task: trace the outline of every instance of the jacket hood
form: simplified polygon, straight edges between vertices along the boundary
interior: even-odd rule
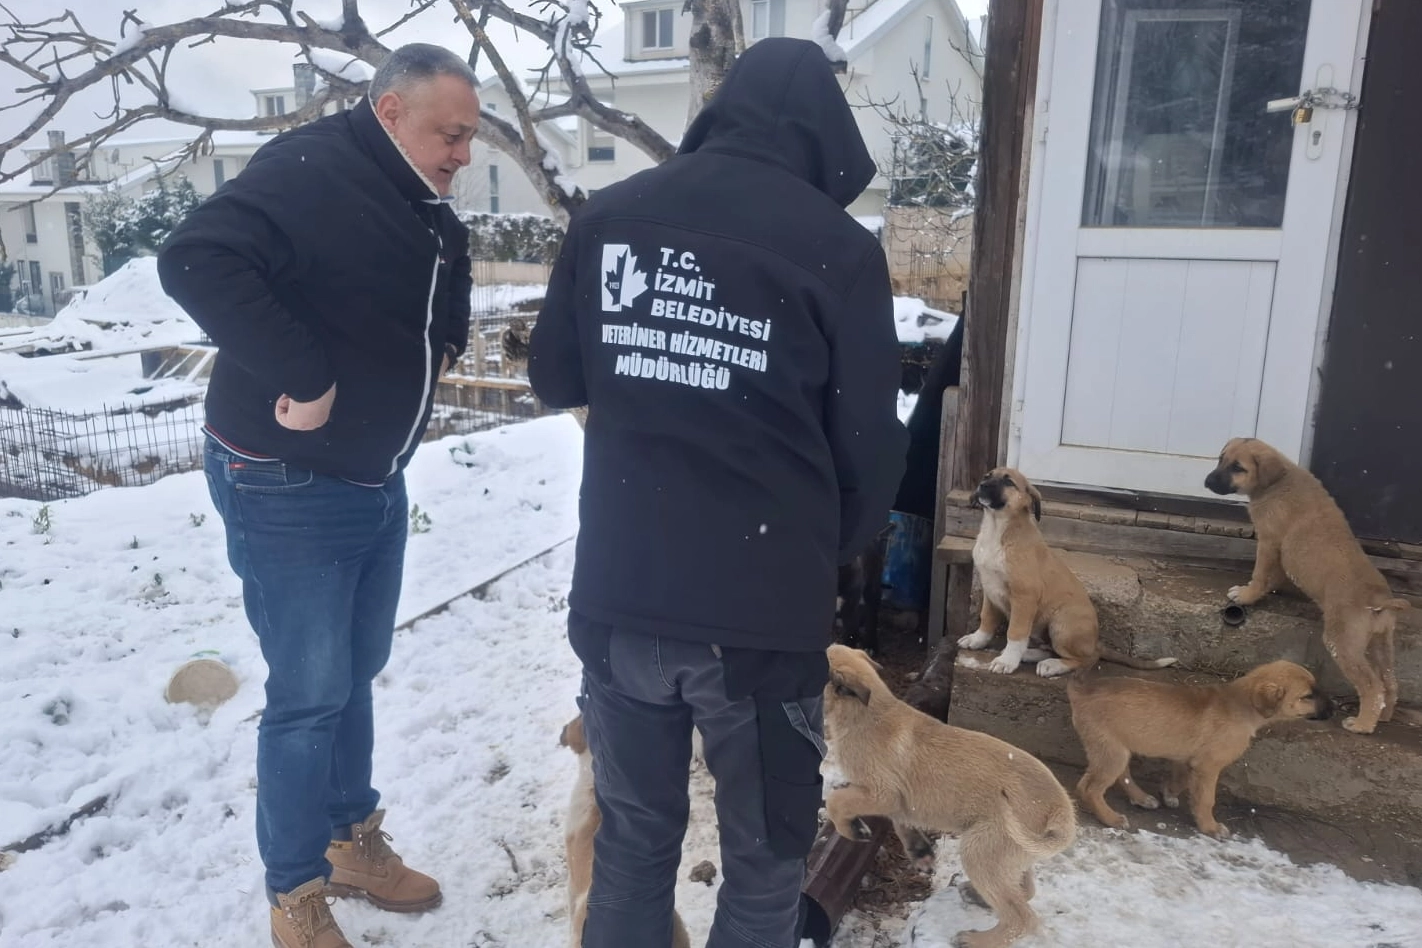
[[[705,151],[733,154],[778,164],[834,199],[842,207],[847,207],[871,181],[877,171],[829,61],[820,46],[809,41],[786,38],[766,38],[755,43],[736,60],[718,90],[689,127],[677,152],[684,154]]]

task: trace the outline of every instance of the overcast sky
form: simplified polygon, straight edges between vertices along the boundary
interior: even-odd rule
[[[181,47],[174,55],[170,69],[176,94],[184,104],[200,105],[211,115],[236,118],[250,117],[254,112],[253,88],[289,86],[297,47],[248,41],[221,40],[192,49]],[[134,9],[143,20],[156,24],[174,22],[220,9],[220,0],[26,0],[7,0],[5,6],[24,21],[41,20],[61,9],[71,9],[91,33],[117,41],[123,9]],[[470,37],[446,6],[440,4],[382,40],[389,46],[412,41],[439,43],[466,54]],[[104,123],[99,115],[108,110],[112,95],[106,83],[71,101],[54,124],[74,138]],[[498,22],[489,27],[502,55],[515,70],[530,70],[546,62],[547,52],[541,43]],[[363,0],[361,12],[372,32],[378,32],[410,9],[411,0]],[[7,139],[30,121],[41,106],[33,105],[0,113],[0,140]],[[0,65],[0,103],[9,104],[18,100],[14,90],[30,81],[8,66]],[[338,16],[341,0],[300,0],[295,7],[321,21]],[[153,121],[124,134],[125,138],[159,137],[168,134],[172,128]],[[974,19],[984,13],[989,0],[957,0],[964,15]],[[620,10],[606,0],[604,27],[621,18]],[[152,101],[143,89],[129,86],[122,94],[135,96],[134,102]],[[43,131],[27,144],[44,145]],[[13,159],[6,159],[5,167],[13,167]]]

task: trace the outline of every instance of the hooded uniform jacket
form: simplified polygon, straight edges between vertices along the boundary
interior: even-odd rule
[[[157,261],[162,285],[219,347],[205,402],[209,429],[236,450],[362,483],[380,484],[407,464],[425,430],[446,342],[462,352],[467,342],[472,280],[467,231],[380,124],[367,99],[354,108],[280,135],[257,151],[246,168],[188,216],[166,241]],[[338,387],[328,423],[314,431],[292,431],[275,422],[275,403],[283,393],[298,401],[315,400],[334,384]]]
[[[636,631],[753,649],[814,652],[828,645],[835,605],[837,565],[857,555],[884,524],[904,465],[906,435],[895,414],[899,361],[886,261],[876,239],[844,211],[876,172],[827,58],[816,44],[790,39],[765,39],[746,50],[689,129],[675,158],[598,192],[574,217],[531,337],[530,379],[536,395],[555,408],[588,405],[578,547],[569,606],[593,620]]]

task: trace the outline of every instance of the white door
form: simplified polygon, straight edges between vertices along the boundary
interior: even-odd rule
[[[1346,107],[1359,67],[1365,0],[1058,0],[1042,60],[1040,102],[1048,128],[1033,160],[1027,255],[1020,319],[1012,460],[1033,480],[1189,495],[1205,494],[1202,481],[1228,437],[1258,436],[1298,459],[1304,447],[1317,339],[1331,281],[1335,228],[1355,112]],[[1311,114],[1268,103],[1325,88]]]

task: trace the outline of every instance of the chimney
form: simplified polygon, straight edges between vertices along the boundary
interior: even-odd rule
[[[53,184],[58,187],[66,187],[76,183],[76,161],[73,151],[65,149],[65,133],[61,131],[48,131],[48,138],[49,147],[51,151],[54,171]]]
[[[314,94],[316,74],[314,65],[303,62],[293,63],[294,93],[294,109],[299,110],[307,104]]]

